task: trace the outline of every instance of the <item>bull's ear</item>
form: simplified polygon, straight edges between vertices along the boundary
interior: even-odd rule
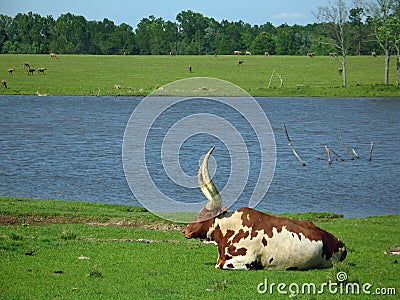
[[[208,200],[205,207],[208,211],[213,211],[222,207],[222,199],[218,191],[209,176],[208,167],[208,162],[209,158],[215,147],[212,147],[205,156],[201,165],[199,169],[198,176],[198,180],[200,188],[203,193]]]
[[[217,217],[224,213],[221,209],[222,208],[216,208],[211,210],[209,209],[205,206],[196,216],[193,220],[192,222],[201,222],[209,220]]]

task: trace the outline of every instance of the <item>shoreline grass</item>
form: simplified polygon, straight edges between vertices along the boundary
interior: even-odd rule
[[[395,60],[391,60],[390,71],[390,85],[383,85],[384,73],[384,57],[373,58],[369,56],[349,56],[347,59],[348,87],[342,88],[342,77],[337,70],[342,64],[337,60],[323,55],[312,58],[304,56],[251,56],[241,57],[230,55],[222,56],[106,56],[84,55],[58,55],[57,59],[44,55],[2,54],[0,58],[0,79],[7,81],[8,89],[0,88],[0,94],[26,95],[45,94],[56,96],[66,95],[93,96],[145,96],[162,86],[176,80],[195,77],[208,77],[222,79],[237,85],[253,96],[282,97],[400,97],[400,89],[395,83]],[[34,68],[47,68],[43,75],[27,75],[26,68],[21,65],[26,61]],[[282,75],[284,84],[281,89],[279,79],[275,76],[269,89],[267,88],[269,80],[274,69]],[[244,60],[243,66],[237,66],[238,59]],[[7,74],[10,68],[15,70],[12,75]],[[192,66],[192,74],[188,70],[188,65]],[[114,85],[119,85],[122,89],[116,89]]]
[[[290,296],[298,299],[351,299],[382,297],[375,291],[386,291],[385,299],[397,299],[400,289],[398,256],[384,254],[388,247],[400,245],[399,225],[400,216],[385,216],[358,218],[347,218],[327,213],[310,213],[303,215],[291,215],[295,217],[315,219],[318,226],[333,233],[346,243],[348,255],[344,263],[330,269],[301,271],[225,271],[213,268],[217,257],[216,246],[185,239],[177,228],[153,227],[147,228],[141,225],[153,225],[164,221],[139,207],[93,203],[44,200],[7,197],[0,197],[0,216],[15,216],[19,222],[0,225],[0,289],[3,299],[140,299],[218,299],[286,299],[291,295],[288,285],[313,283],[318,289],[326,285],[322,293],[300,293]],[[361,289],[358,294],[339,290],[339,285],[335,293],[330,292],[326,283],[340,284],[336,277],[338,272],[346,272],[348,284],[371,284],[368,296]],[[270,283],[275,283],[274,293],[258,294],[257,287],[266,280]],[[21,222],[28,216],[45,219],[52,216],[61,222],[34,223]],[[279,294],[275,286],[280,283],[285,284],[287,294]],[[129,223],[111,221],[140,220],[141,227]],[[63,218],[77,218],[78,222],[64,222]],[[97,223],[92,220],[102,221]]]

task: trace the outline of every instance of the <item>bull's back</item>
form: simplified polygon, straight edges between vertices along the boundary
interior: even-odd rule
[[[250,248],[255,263],[261,264],[264,269],[299,269],[324,268],[332,266],[332,260],[343,260],[345,256],[346,252],[344,244],[331,234],[318,227],[310,221],[299,220],[268,215],[258,211],[248,208],[241,208],[232,214],[240,217],[243,230],[249,232],[246,240],[238,241],[236,248],[245,247]],[[250,255],[246,258],[251,260]]]

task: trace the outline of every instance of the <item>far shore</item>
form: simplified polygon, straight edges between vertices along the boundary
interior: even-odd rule
[[[312,58],[304,56],[248,56],[239,59],[244,62],[238,65],[238,57],[233,55],[207,56],[132,56],[70,55],[58,54],[56,59],[46,55],[1,54],[0,59],[0,80],[6,83],[0,87],[0,94],[14,95],[61,96],[145,96],[176,80],[197,77],[204,77],[221,79],[235,84],[254,97],[341,97],[345,98],[384,97],[400,97],[400,87],[396,85],[396,61],[391,59],[389,85],[383,85],[385,60],[383,56],[374,57],[366,56],[348,56],[347,61],[347,86],[343,88],[343,75],[339,71],[341,64],[340,60],[327,56],[317,56]],[[29,73],[25,63],[26,61],[35,71]],[[206,91],[208,87],[194,87],[194,90]]]

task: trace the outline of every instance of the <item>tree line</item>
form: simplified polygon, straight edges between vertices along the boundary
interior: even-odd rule
[[[35,13],[19,13],[13,17],[0,14],[0,53],[19,53],[40,54],[52,52],[70,54],[97,54],[108,55],[125,53],[147,55],[158,55],[175,54],[179,55],[232,54],[236,50],[249,51],[253,54],[263,54],[267,52],[271,55],[305,55],[308,51],[320,55],[326,55],[343,49],[337,46],[336,40],[338,32],[333,31],[326,25],[332,25],[335,21],[323,17],[322,10],[315,14],[318,21],[313,24],[291,26],[284,24],[276,27],[270,22],[260,25],[253,25],[240,21],[216,20],[194,11],[188,10],[177,14],[175,21],[168,21],[154,15],[142,19],[135,28],[125,23],[118,25],[106,18],[101,21],[87,21],[85,17],[68,13],[60,15],[56,20],[50,15],[44,17]],[[346,55],[369,55],[373,52],[384,55],[387,50],[394,54],[398,44],[400,33],[399,1],[389,0],[370,0],[369,4],[354,2],[355,6],[347,9],[343,25],[346,29],[341,33],[345,42]],[[384,16],[367,8],[371,6],[371,2],[390,2],[395,9],[391,11],[391,29],[397,32],[389,31],[383,20]],[[382,47],[383,37],[395,34],[386,40],[397,38],[396,42],[388,41],[389,47]]]

